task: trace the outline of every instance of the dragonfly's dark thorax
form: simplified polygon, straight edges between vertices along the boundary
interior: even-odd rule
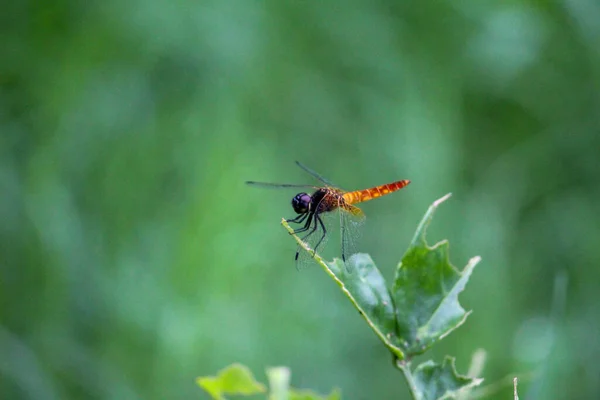
[[[311,197],[311,211],[316,211],[314,212],[321,213],[331,211],[337,208],[343,200],[343,199],[339,194],[332,190],[328,189],[318,189]]]

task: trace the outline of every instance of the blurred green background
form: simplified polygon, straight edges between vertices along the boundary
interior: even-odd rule
[[[315,183],[293,163],[298,159],[345,188],[358,189],[401,179],[413,180],[407,189],[363,205],[368,216],[359,249],[370,254],[389,280],[428,204],[450,191],[454,196],[439,209],[428,236],[430,243],[449,238],[452,262],[461,269],[474,254],[483,257],[460,301],[474,312],[464,325],[424,357],[441,361],[446,353],[457,357],[457,368],[465,374],[476,349],[486,349],[485,384],[522,374],[521,399],[600,399],[600,205],[600,5],[594,0],[546,1],[322,1],[85,1],[13,2],[4,3],[1,20],[0,101],[0,399],[208,399],[193,382],[198,375],[210,375],[232,362],[246,363],[263,382],[266,366],[285,365],[292,369],[292,385],[324,392],[339,386],[346,399],[408,399],[406,385],[387,352],[330,279],[317,266],[297,272],[293,260],[296,245],[279,224],[281,217],[290,217],[292,191],[267,191],[246,186],[244,180]],[[513,388],[505,384],[487,398],[511,399]],[[324,254],[336,255],[333,240]]]

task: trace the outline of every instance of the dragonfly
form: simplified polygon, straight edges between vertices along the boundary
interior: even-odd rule
[[[312,185],[247,181],[246,184],[259,187],[275,189],[300,189],[305,190],[296,194],[291,201],[292,208],[297,215],[293,218],[285,219],[286,223],[297,224],[298,227],[294,229],[293,234],[305,233],[300,239],[312,248],[310,259],[316,255],[317,249],[325,244],[332,222],[338,219],[331,217],[337,214],[339,218],[339,222],[341,245],[341,256],[344,264],[350,252],[354,250],[356,240],[359,234],[358,229],[365,221],[365,213],[355,204],[364,202],[390,194],[407,186],[411,181],[406,179],[365,189],[350,191],[343,190],[297,160],[295,164],[319,181],[320,185]],[[299,245],[295,255],[297,268],[307,263],[303,261],[299,262],[300,255],[304,253]]]

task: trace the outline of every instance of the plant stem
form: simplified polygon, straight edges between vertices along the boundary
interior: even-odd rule
[[[410,368],[410,362],[403,360],[397,360],[396,365],[402,372],[408,384],[411,395],[414,400],[422,400],[421,392],[418,389]]]

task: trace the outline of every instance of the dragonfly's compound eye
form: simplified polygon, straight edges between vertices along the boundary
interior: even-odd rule
[[[299,214],[303,214],[309,211],[309,207],[311,202],[311,196],[306,193],[298,193],[292,200],[292,205],[295,212]]]

